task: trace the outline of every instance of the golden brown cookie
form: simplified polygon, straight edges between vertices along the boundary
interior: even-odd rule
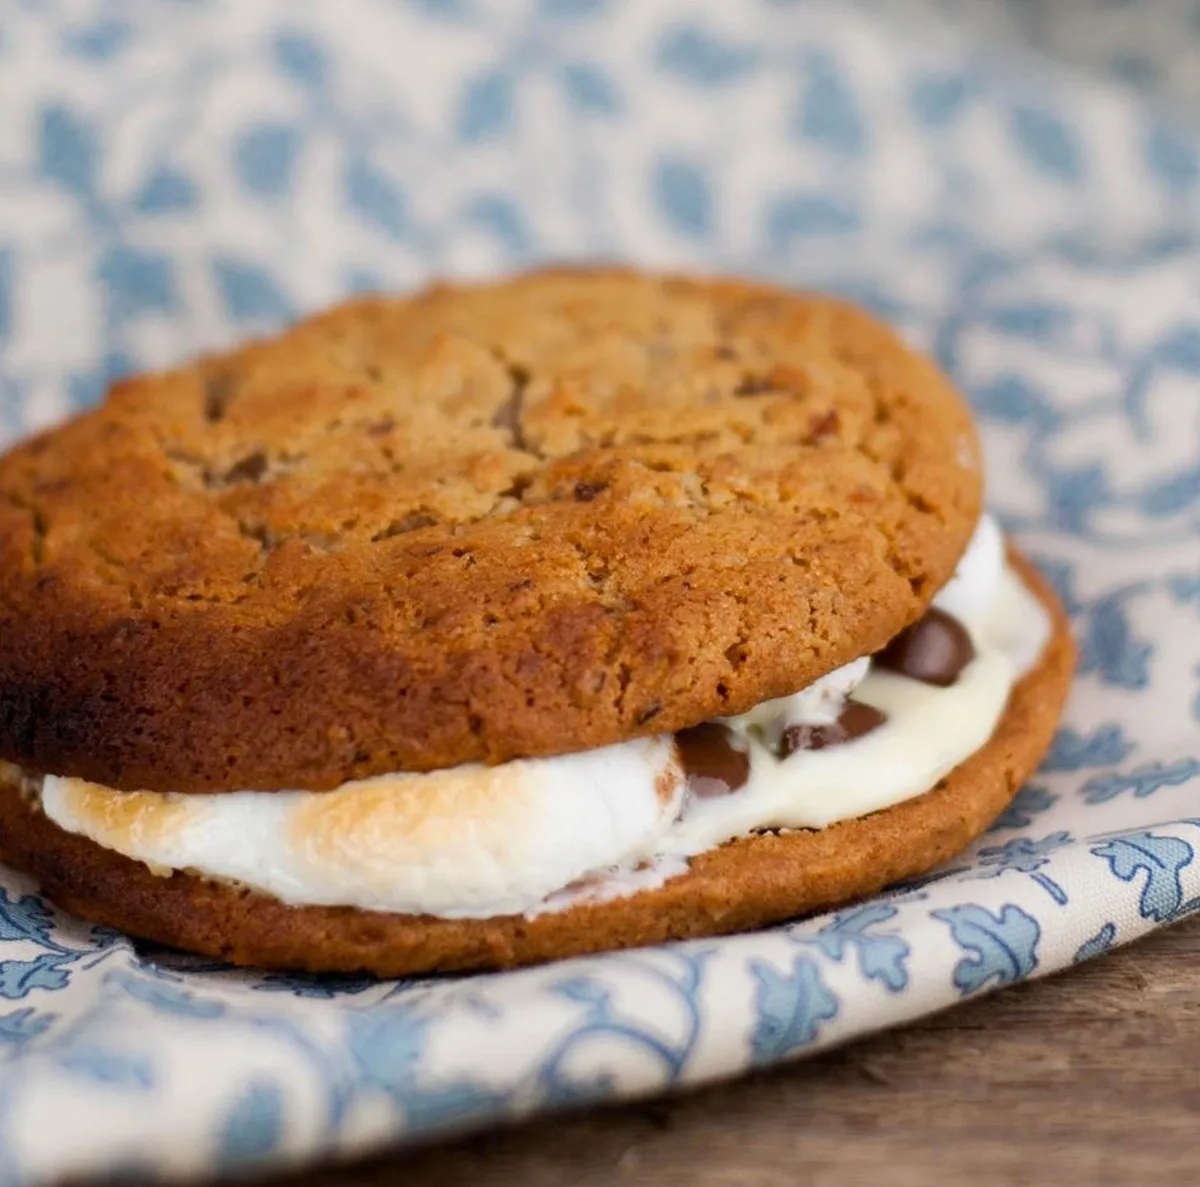
[[[0,760],[120,787],[184,792],[331,787],[353,777],[570,751],[676,729],[794,691],[848,660],[877,649],[919,615],[953,570],[981,510],[977,443],[966,407],[936,369],[870,316],[832,300],[746,284],[584,269],[540,273],[484,287],[437,287],[407,299],[359,299],[263,343],[115,385],[104,405],[0,458]],[[434,960],[528,959],[551,950],[564,923],[456,931],[461,925],[392,924],[299,912],[280,925],[269,962],[329,964],[351,939],[381,927],[390,958],[366,942],[363,963],[423,966]],[[222,915],[235,937],[252,900],[192,886],[200,921]],[[665,904],[661,931],[612,908],[628,939],[686,931],[716,906],[678,916]],[[141,917],[128,895],[182,894],[132,872],[122,902],[136,931]],[[83,869],[85,849],[51,849]],[[755,851],[800,841],[749,842]]]
[[[1012,561],[1053,617],[1053,633],[1037,665],[1018,683],[992,739],[927,794],[875,814],[820,830],[759,835],[737,840],[693,859],[687,873],[632,897],[527,919],[513,916],[482,920],[453,920],[368,912],[351,908],[291,907],[263,894],[177,872],[166,877],[52,824],[10,778],[0,781],[0,857],[35,876],[53,901],[87,918],[145,937],[242,964],[314,971],[370,971],[387,977],[428,971],[503,967],[602,950],[754,928],[866,896],[893,882],[925,872],[960,851],[988,826],[1035,768],[1049,744],[1067,694],[1075,654],[1068,623],[1049,586],[1017,555]]]

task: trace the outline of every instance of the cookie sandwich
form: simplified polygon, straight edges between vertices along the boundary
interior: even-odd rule
[[[142,937],[251,966],[393,974],[514,965],[592,951],[753,928],[865,896],[954,856],[995,818],[1045,752],[1065,698],[1073,654],[1056,598],[983,510],[979,443],[966,405],[938,370],[872,317],[844,303],[752,284],[582,269],[539,272],[484,286],[437,286],[404,299],[360,298],[264,342],[116,384],[99,407],[15,447],[0,460],[0,856],[70,912]]]

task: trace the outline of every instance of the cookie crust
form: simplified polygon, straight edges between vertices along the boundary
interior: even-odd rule
[[[1052,591],[1021,557],[1011,559],[1055,620],[1053,633],[1037,666],[1020,681],[991,740],[925,795],[877,813],[820,830],[759,835],[734,841],[692,860],[689,871],[659,888],[627,898],[528,919],[514,916],[483,920],[454,920],[376,913],[349,908],[293,907],[259,893],[183,873],[157,877],[143,865],[58,828],[22,795],[16,783],[0,781],[0,857],[35,876],[51,900],[83,917],[146,938],[245,965],[313,971],[372,972],[382,976],[508,967],[598,951],[752,929],[868,896],[896,881],[922,874],[965,848],[1003,809],[1046,752],[1066,698],[1075,655],[1068,622]]]
[[[0,760],[124,788],[200,792],[332,787],[354,777],[571,751],[679,728],[789,693],[896,635],[950,576],[981,510],[977,442],[966,406],[939,371],[866,313],[832,300],[739,282],[581,269],[539,272],[489,286],[439,286],[403,299],[359,298],[266,342],[116,384],[101,407],[19,446],[0,459]]]

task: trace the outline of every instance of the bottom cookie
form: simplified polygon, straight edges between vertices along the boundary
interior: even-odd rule
[[[165,876],[53,824],[13,778],[0,778],[0,859],[35,876],[49,899],[85,918],[141,937],[244,965],[315,972],[369,972],[382,976],[509,967],[605,950],[753,929],[866,897],[895,882],[925,873],[965,848],[994,820],[1039,762],[1050,743],[1067,694],[1075,652],[1065,614],[1044,580],[1018,555],[1012,562],[1053,618],[1053,632],[1037,664],[1017,684],[992,739],[928,793],[885,810],[818,830],[762,834],[739,839],[692,859],[688,870],[660,887],[626,897],[540,915],[458,920],[381,913],[343,907],[297,907],[248,889],[179,872]]]

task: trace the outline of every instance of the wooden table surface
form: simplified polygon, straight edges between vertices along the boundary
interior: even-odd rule
[[[271,1181],[271,1187],[656,1187],[837,1187],[859,1183],[890,1187],[995,1187],[1047,1183],[1069,1187],[1200,1182],[1200,922],[1199,917],[1052,979],[1013,988],[812,1060],[671,1100],[543,1121],[403,1156]]]

